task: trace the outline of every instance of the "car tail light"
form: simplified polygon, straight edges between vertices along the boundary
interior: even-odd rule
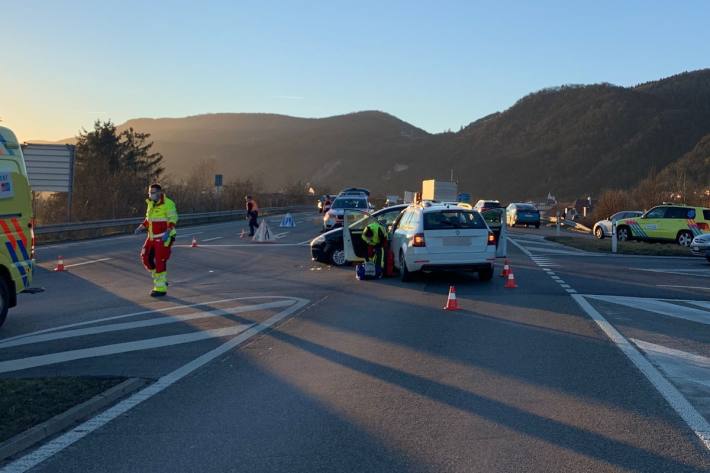
[[[413,238],[413,242],[412,246],[415,247],[425,247],[426,245],[425,241],[425,237],[423,233],[418,233],[420,234],[415,234]]]
[[[697,222],[697,227],[701,230],[706,231],[710,230],[710,225],[709,227],[708,223],[702,222],[698,223]]]
[[[496,245],[496,237],[494,233],[490,232],[488,234],[488,245]]]

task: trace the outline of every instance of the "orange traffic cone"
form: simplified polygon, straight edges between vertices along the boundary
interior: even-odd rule
[[[450,287],[446,305],[443,309],[446,310],[451,310],[451,311],[459,309],[456,296],[456,290],[454,285],[450,286]]]
[[[192,242],[191,245],[192,248],[196,248],[198,247],[198,243],[196,237],[197,236],[193,236]]]
[[[54,271],[59,272],[64,272],[65,270],[63,256],[60,256],[59,255],[58,260],[56,267],[55,266]]]
[[[512,269],[510,269],[508,275],[508,277],[504,286],[504,288],[516,288],[518,287],[515,281],[515,278]]]
[[[507,258],[506,258],[504,263],[503,270],[502,269],[501,277],[507,277],[510,272],[510,268],[509,263]]]

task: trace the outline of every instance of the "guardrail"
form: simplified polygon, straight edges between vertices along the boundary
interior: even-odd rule
[[[116,219],[44,225],[34,228],[37,243],[45,243],[69,240],[87,239],[127,233],[132,232],[144,219],[140,217]],[[246,217],[246,210],[227,210],[223,211],[179,214],[178,228],[194,225],[234,220]],[[260,209],[260,216],[272,215],[276,213],[297,212],[312,210],[313,206],[301,206],[278,207],[264,208]]]

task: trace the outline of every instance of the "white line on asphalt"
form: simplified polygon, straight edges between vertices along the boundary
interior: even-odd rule
[[[214,338],[238,335],[254,324],[242,324],[229,327],[154,338],[74,350],[11,360],[0,362],[0,373],[4,373],[84,359],[171,346]]]
[[[66,265],[65,264],[65,268],[70,268],[80,266],[97,263],[107,261],[113,259],[109,257],[105,257],[107,258],[104,258],[77,263]]]
[[[260,247],[264,248],[273,247],[283,247],[306,246],[300,243],[275,243],[263,242],[265,243],[241,244],[215,244],[199,245],[200,248],[216,248],[239,247]],[[191,248],[191,245],[173,245],[173,247],[187,248]]]
[[[525,254],[529,257],[532,258],[533,256],[531,252],[518,243],[513,239],[509,237],[508,236],[508,241],[512,243]]]
[[[701,307],[705,308],[710,309],[710,302],[706,301],[687,301],[691,304]]]
[[[695,289],[702,290],[706,290],[706,291],[710,290],[710,287],[691,286],[677,285],[656,285],[656,287],[678,288]]]
[[[222,239],[225,237],[219,236],[215,237],[209,238],[206,239],[203,239],[202,242],[207,242]]]
[[[626,306],[631,308],[676,318],[687,320],[698,323],[710,325],[710,311],[701,310],[688,307],[664,300],[648,298],[621,296],[597,295],[588,295],[585,297],[605,302]]]
[[[710,278],[710,269],[682,269],[668,270],[656,269],[634,268],[628,268],[637,271],[652,272],[657,273],[672,274],[686,276],[699,277]]]
[[[571,294],[576,294],[577,292],[576,290],[572,289],[565,289],[566,291],[567,292]]]
[[[181,233],[176,236],[176,238],[180,238],[191,237],[195,235],[199,235],[205,233],[201,231],[197,231],[199,232],[189,232]]]
[[[293,304],[293,300],[281,300],[273,302],[228,308],[178,315],[166,315],[150,319],[131,322],[119,323],[62,331],[56,331],[8,341],[0,342],[0,350],[12,347],[43,342],[112,332],[163,325],[226,315],[233,315],[267,309],[284,307]]]
[[[118,404],[49,442],[30,453],[7,465],[1,469],[0,473],[23,473],[50,458],[71,445],[130,410],[137,405],[149,399],[196,370],[225,353],[237,347],[256,335],[301,309],[309,302],[305,299],[293,298],[296,302],[293,306],[286,309],[263,322],[252,327],[216,348],[204,354],[174,371],[160,378],[153,384],[132,395]]]
[[[571,289],[571,286],[565,283],[561,282],[560,281],[560,286],[566,289]]]
[[[15,336],[3,340],[2,343],[6,343],[11,341],[41,334],[83,326],[127,318],[149,314],[167,312],[167,311],[185,309],[204,305],[206,306],[236,301],[262,299],[289,299],[291,298],[280,296],[270,296],[266,297],[260,296],[252,296],[250,297],[244,297],[232,298],[208,301],[191,304],[170,306],[158,309],[146,310],[125,314],[118,315],[58,326]]]
[[[578,304],[595,322],[617,346],[655,387],[671,406],[700,439],[706,448],[710,450],[710,425],[670,382],[625,338],[580,294],[572,294],[571,296]]]
[[[660,365],[667,375],[700,384],[710,387],[710,358],[695,354],[632,338],[630,340],[633,342]]]

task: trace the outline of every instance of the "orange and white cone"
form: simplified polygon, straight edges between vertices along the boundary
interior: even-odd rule
[[[196,237],[197,236],[193,236],[192,242],[191,245],[192,248],[196,248],[198,247],[198,243]]]
[[[506,258],[504,263],[503,270],[502,269],[501,277],[507,277],[510,272],[510,268],[509,263],[507,258]]]
[[[65,270],[63,256],[60,256],[59,255],[58,260],[56,267],[55,266],[54,271],[59,272],[64,272]]]
[[[518,287],[516,283],[514,275],[512,269],[509,272],[504,288],[516,288]]]
[[[446,310],[451,310],[451,311],[459,309],[456,296],[456,290],[454,285],[450,286],[450,287],[446,305],[443,309]]]

